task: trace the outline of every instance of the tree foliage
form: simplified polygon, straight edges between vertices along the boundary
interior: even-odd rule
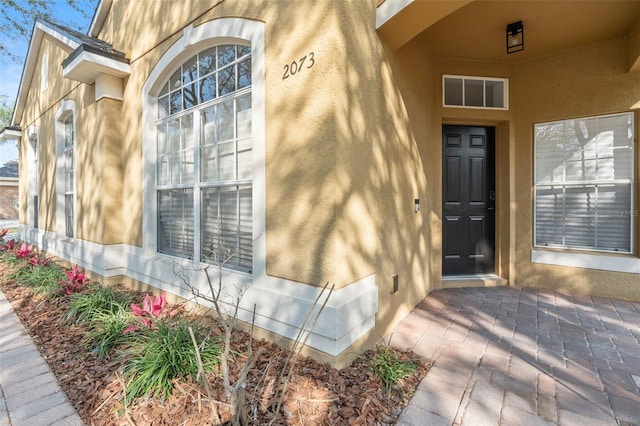
[[[19,50],[20,43],[28,42],[32,32],[35,19],[39,18],[82,31],[84,28],[79,28],[78,23],[67,20],[63,17],[55,15],[55,8],[62,2],[59,0],[0,0],[0,41],[0,64],[10,62],[22,63],[25,52]],[[91,17],[98,0],[64,0],[67,4],[87,18]]]
[[[7,96],[3,95],[0,95],[0,130],[10,125],[13,113],[13,108],[7,104]],[[5,139],[0,139],[0,145],[3,145],[9,141]]]
[[[7,96],[0,95],[0,129],[1,129],[10,125],[13,112],[13,108],[7,104]]]

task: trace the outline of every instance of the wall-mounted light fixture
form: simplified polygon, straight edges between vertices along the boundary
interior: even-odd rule
[[[523,25],[522,21],[518,21],[513,23],[508,24],[506,30],[506,49],[508,54],[509,54],[525,50],[524,49],[524,40]]]
[[[420,201],[419,199],[415,199],[414,202],[414,212],[417,213],[420,211]]]

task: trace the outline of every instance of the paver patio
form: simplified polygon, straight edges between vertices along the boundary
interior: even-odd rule
[[[640,425],[640,303],[576,295],[517,287],[440,289],[431,293],[397,327],[391,337],[391,344],[400,349],[411,349],[417,354],[434,360],[434,365],[420,385],[411,403],[402,414],[398,425],[582,425]]]

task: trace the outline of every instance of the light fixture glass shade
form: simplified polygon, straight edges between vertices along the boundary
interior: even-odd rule
[[[506,32],[506,49],[508,54],[518,52],[524,50],[524,37],[523,26],[522,21],[518,21],[507,25]]]

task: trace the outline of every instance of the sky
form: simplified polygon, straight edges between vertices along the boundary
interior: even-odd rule
[[[16,52],[20,57],[20,62],[18,63],[8,60],[1,63],[2,71],[2,76],[0,79],[0,99],[6,99],[8,104],[13,104],[16,100],[31,34],[29,36],[20,42],[16,47]],[[99,0],[77,0],[78,5],[85,9],[90,18],[86,18],[80,13],[67,4],[66,0],[47,0],[54,5],[53,7],[54,15],[62,21],[76,23],[82,32],[87,32],[97,4]],[[0,145],[0,166],[8,161],[18,159],[18,151],[15,143],[11,142]],[[0,34],[0,43],[7,45],[14,44],[7,41],[4,34]],[[19,2],[24,0],[16,0]]]

